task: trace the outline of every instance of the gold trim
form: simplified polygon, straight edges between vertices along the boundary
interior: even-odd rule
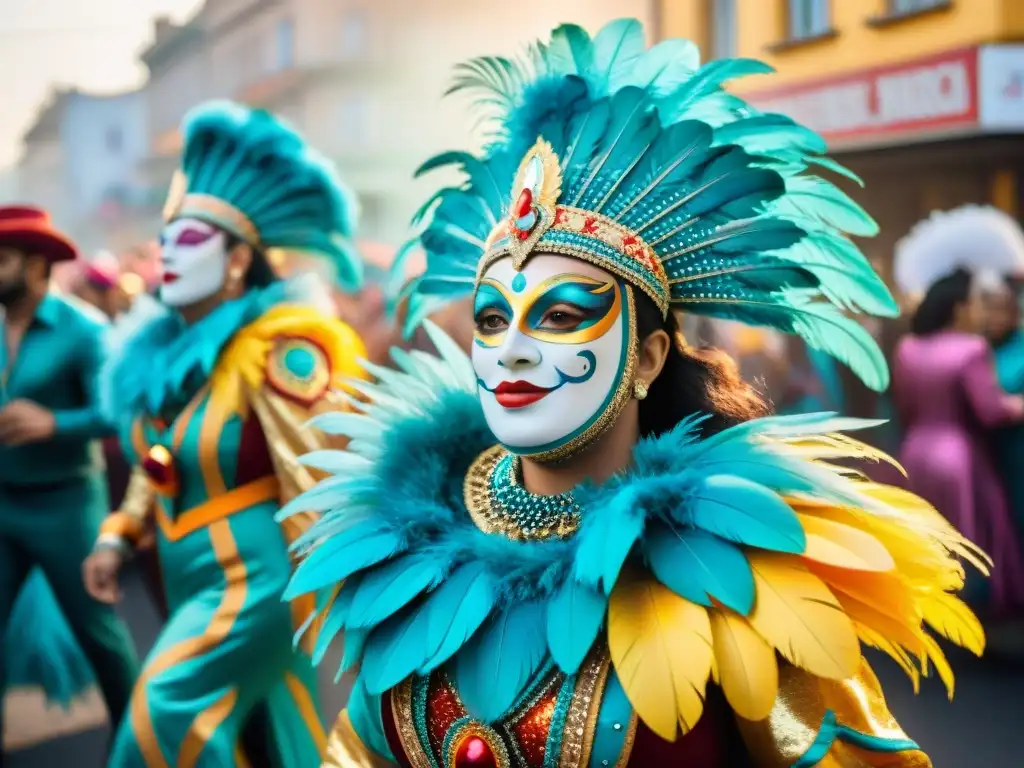
[[[412,698],[413,690],[413,678],[410,677],[391,690],[392,715],[394,719],[400,742],[406,757],[413,768],[433,768],[433,759],[425,752],[415,728]]]
[[[578,515],[560,517],[556,522],[537,530],[525,531],[516,521],[496,510],[490,493],[491,479],[501,459],[508,455],[508,451],[498,444],[485,451],[474,460],[466,474],[463,485],[464,501],[473,523],[484,533],[499,534],[516,541],[533,541],[569,537],[577,531],[580,523]],[[515,456],[515,472],[520,467],[520,459]]]
[[[583,249],[565,245],[543,244],[536,252],[565,255],[592,263],[622,278],[648,295],[665,315],[668,311],[671,291],[670,282],[664,267],[655,250],[641,235],[605,215],[573,207],[556,206],[554,221],[547,221],[543,216],[526,242],[518,242],[507,221],[499,223],[488,236],[486,250],[477,267],[476,287],[490,265],[503,256],[511,255],[516,269],[520,270],[527,257],[538,245],[540,239],[547,231],[559,231],[590,236],[612,248],[624,257],[636,263],[648,273],[654,276],[663,292],[661,296],[647,285],[637,282],[634,275],[615,262]],[[506,235],[509,239],[508,243],[497,248],[492,245]]]
[[[233,710],[238,698],[237,690],[232,688],[208,708],[197,714],[184,738],[180,749],[178,763],[179,768],[194,768],[200,757],[203,750],[217,729],[230,715]]]
[[[151,659],[136,682],[130,702],[130,719],[138,747],[148,768],[169,768],[158,739],[150,713],[146,687],[152,678],[175,666],[212,650],[227,638],[244,605],[247,593],[247,570],[227,521],[223,520],[210,526],[208,530],[216,559],[223,572],[226,586],[218,606],[205,630],[198,636],[182,640]]]
[[[597,720],[610,665],[610,655],[606,647],[602,644],[593,648],[579,671],[576,685],[565,721],[562,750],[559,759],[559,768],[581,768],[589,763]]]
[[[260,246],[261,240],[259,231],[255,225],[243,211],[227,202],[211,195],[198,193],[190,193],[183,196],[180,205],[170,218],[179,219],[192,216],[206,220],[213,219],[211,223],[226,228],[252,246]]]

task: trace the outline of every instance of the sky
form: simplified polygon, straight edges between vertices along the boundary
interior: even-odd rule
[[[87,91],[101,93],[118,92],[138,85],[144,80],[145,70],[137,61],[137,55],[152,38],[152,18],[166,14],[176,21],[184,20],[202,4],[202,0],[0,0],[0,170],[16,161],[20,152],[20,137],[31,124],[38,109],[45,101],[52,86],[76,86]]]

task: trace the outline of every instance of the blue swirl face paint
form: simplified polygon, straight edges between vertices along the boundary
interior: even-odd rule
[[[500,442],[516,454],[552,459],[578,449],[612,422],[624,403],[628,401],[634,362],[631,345],[634,323],[632,299],[628,287],[598,267],[568,257],[540,254],[531,257],[519,273],[508,258],[496,261],[484,274],[474,301],[477,326],[473,357],[481,401],[489,425]]]

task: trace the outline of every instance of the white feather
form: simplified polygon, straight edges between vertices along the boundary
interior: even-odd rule
[[[1024,275],[1024,233],[1014,219],[996,208],[988,206],[967,205],[950,211],[934,211],[930,217],[920,222],[896,245],[894,271],[896,283],[905,295],[923,294],[937,281],[961,268],[976,273],[995,273],[1001,276]]]

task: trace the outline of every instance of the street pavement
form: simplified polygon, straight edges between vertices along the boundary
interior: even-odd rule
[[[882,681],[891,709],[905,729],[930,755],[936,768],[1015,768],[1024,764],[1024,665],[986,659],[981,661],[963,652],[951,651],[950,657],[957,674],[956,694],[952,703],[947,700],[943,686],[936,678],[923,681],[921,693],[915,697],[910,683],[888,658],[870,657],[875,669]],[[102,768],[108,732],[105,726],[92,728],[70,735],[62,735],[9,754],[5,768],[57,768],[65,765],[80,768]],[[129,619],[140,649],[148,649],[159,630],[159,622],[139,581],[131,577],[126,580],[123,612]],[[332,683],[338,660],[336,655],[324,661],[322,680],[323,711],[332,715],[340,710],[348,689],[345,679],[339,686]]]

